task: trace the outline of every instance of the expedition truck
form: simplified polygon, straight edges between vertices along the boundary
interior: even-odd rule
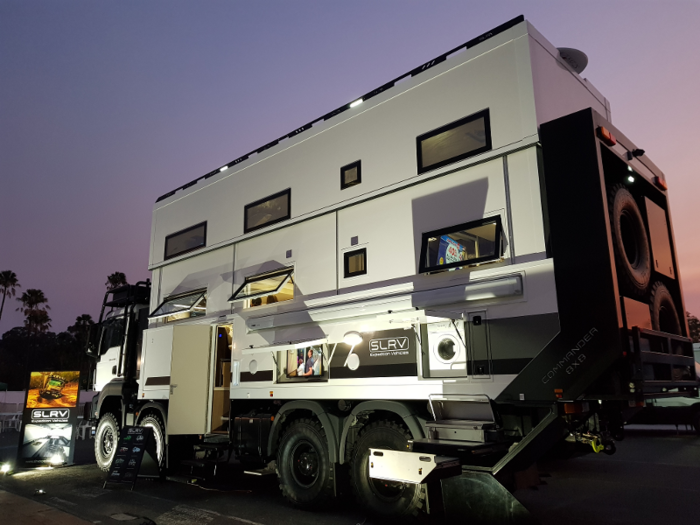
[[[665,177],[642,150],[612,124],[610,104],[581,73],[587,59],[581,51],[555,48],[521,16],[440,56],[321,117],[158,198],[153,211],[149,267],[153,280],[109,291],[88,353],[115,361],[101,370],[112,377],[91,405],[96,430],[95,453],[100,468],[109,468],[120,427],[137,424],[154,428],[159,462],[172,473],[185,467],[192,476],[212,475],[217,457],[232,453],[250,473],[276,470],[284,497],[299,508],[318,508],[348,484],[362,507],[379,514],[405,515],[423,511],[501,520],[521,518],[524,511],[508,492],[516,473],[530,467],[541,453],[562,442],[612,454],[627,417],[649,398],[698,395],[698,381],[687,327]]]

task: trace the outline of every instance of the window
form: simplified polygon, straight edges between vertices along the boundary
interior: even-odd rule
[[[291,190],[288,189],[245,206],[244,227],[244,232],[247,233],[290,218],[291,214]]]
[[[177,320],[206,315],[206,289],[193,291],[168,297],[149,315],[150,320],[165,318],[165,322],[169,322]]]
[[[424,233],[422,237],[421,253],[419,272],[423,273],[458,268],[498,260],[502,257],[502,229],[500,216],[495,216],[435,231]]]
[[[205,246],[206,244],[206,229],[207,223],[204,222],[180,231],[167,236],[165,240],[165,250],[164,259],[169,259]]]
[[[359,160],[355,162],[345,166],[340,169],[341,173],[341,190],[345,189],[352,186],[357,185],[361,183],[361,161]]]
[[[346,278],[365,274],[367,273],[366,256],[366,248],[344,253],[344,277]]]
[[[469,116],[417,137],[418,174],[423,173],[492,149],[490,127],[489,110],[487,109],[473,115]]]
[[[292,277],[294,270],[293,268],[283,268],[283,269],[247,277],[244,282],[232,296],[229,300],[229,302],[245,299],[246,301],[244,308],[248,308],[290,300],[294,298],[294,283]]]

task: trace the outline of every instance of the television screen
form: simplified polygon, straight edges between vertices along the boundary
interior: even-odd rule
[[[287,378],[303,378],[318,377],[322,376],[324,372],[323,365],[323,345],[315,345],[287,351]]]

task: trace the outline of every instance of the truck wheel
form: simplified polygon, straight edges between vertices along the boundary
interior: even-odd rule
[[[648,289],[651,273],[651,261],[650,250],[645,226],[641,213],[633,196],[623,185],[619,184],[610,189],[609,196],[609,209],[613,241],[616,260],[622,278],[631,292],[641,295]]]
[[[118,444],[120,431],[117,418],[111,413],[105,413],[101,417],[97,427],[94,442],[94,446],[96,462],[99,468],[104,471],[108,472],[114,457]]]
[[[655,330],[676,335],[682,335],[679,317],[671,294],[665,286],[661,283],[657,281],[652,288],[650,304],[652,327]]]
[[[299,419],[291,424],[286,430],[280,441],[277,458],[277,472],[283,496],[291,503],[298,508],[310,509],[322,507],[330,501],[333,494],[333,481],[331,477],[331,467],[326,436],[322,426],[316,421],[309,419]]]
[[[423,506],[424,491],[421,485],[386,481],[369,478],[369,448],[381,448],[393,450],[406,450],[407,442],[411,437],[410,433],[404,428],[390,421],[377,421],[366,426],[361,433],[354,447],[350,468],[350,473],[353,491],[359,504],[373,514],[383,516],[407,516],[417,514]]]
[[[139,426],[143,427],[147,427],[152,429],[155,442],[158,465],[162,468],[164,464],[165,437],[165,426],[164,424],[158,415],[152,413],[143,417],[139,422]]]

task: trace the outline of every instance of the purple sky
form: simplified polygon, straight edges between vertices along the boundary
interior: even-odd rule
[[[140,1],[0,0],[0,270],[14,270],[23,288],[41,288],[48,297],[55,331],[64,330],[80,314],[98,315],[107,274],[123,270],[131,282],[146,278],[152,206],[157,197],[334,109],[462,43],[522,13],[553,45],[583,49],[590,61],[584,75],[611,101],[614,123],[666,173],[687,308],[700,315],[700,247],[696,215],[700,186],[694,155],[698,149],[700,70],[695,52],[700,48],[700,1],[520,1],[508,2],[378,0],[345,2],[322,0],[269,1],[159,0]],[[0,325],[0,334],[23,322],[14,299],[7,304]]]

